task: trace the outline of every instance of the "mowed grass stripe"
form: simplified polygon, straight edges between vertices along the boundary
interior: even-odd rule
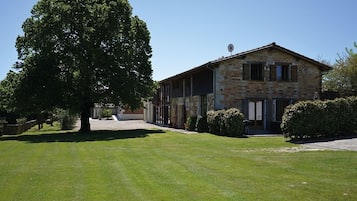
[[[78,168],[78,161],[73,160],[76,155],[77,150],[74,148],[72,143],[62,143],[56,142],[54,143],[49,143],[46,151],[46,157],[43,161],[48,164],[48,168],[46,168],[46,173],[41,175],[48,175],[47,181],[43,182],[42,188],[45,189],[46,194],[46,198],[51,198],[54,200],[61,200],[58,198],[62,198],[68,200],[75,197],[76,187],[76,181],[78,181],[78,172],[76,171]]]
[[[2,167],[1,169],[6,170],[6,174],[2,174],[1,180],[5,183],[3,183],[2,188],[4,190],[4,194],[1,195],[7,197],[7,196],[15,198],[14,200],[20,199],[24,200],[23,193],[27,191],[27,188],[32,188],[35,180],[35,173],[40,156],[44,150],[43,146],[36,147],[35,150],[30,147],[26,150],[21,149],[24,148],[16,143],[11,147],[10,147],[3,153],[7,155],[3,158],[10,157],[14,160],[8,161],[2,161],[2,165],[7,168]],[[38,194],[33,196],[37,197],[39,192],[35,192]]]

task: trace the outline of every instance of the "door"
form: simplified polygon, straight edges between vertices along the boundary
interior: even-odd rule
[[[249,119],[252,123],[252,129],[264,129],[263,120],[263,101],[259,100],[261,101],[249,101],[249,108],[248,113]]]

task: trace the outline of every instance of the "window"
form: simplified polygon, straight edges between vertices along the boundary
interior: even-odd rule
[[[277,68],[276,71],[276,76],[278,81],[288,81],[290,80],[289,71],[289,65],[277,65],[276,68]]]
[[[292,66],[288,64],[278,64],[276,65],[270,65],[270,81],[287,81],[296,82],[297,80],[297,66]]]
[[[263,63],[254,63],[250,64],[243,64],[243,80],[256,80],[263,81],[264,79],[264,73]]]

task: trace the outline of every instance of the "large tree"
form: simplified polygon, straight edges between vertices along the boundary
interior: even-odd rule
[[[132,15],[132,9],[127,0],[41,0],[33,7],[31,17],[26,20],[23,25],[24,35],[18,37],[16,44],[20,61],[17,66],[21,69],[23,74],[17,96],[18,105],[48,109],[52,107],[68,108],[72,111],[80,113],[81,119],[81,132],[90,132],[89,118],[92,105],[97,102],[108,102],[125,104],[132,108],[136,108],[140,106],[142,98],[148,96],[151,91],[153,83],[152,78],[152,70],[150,60],[152,51],[150,45],[150,34],[144,21]]]
[[[333,69],[324,76],[323,83],[323,89],[329,91],[336,91],[343,95],[356,95],[357,91],[357,55],[352,48],[346,48],[346,53],[339,55],[338,59],[337,59]],[[354,48],[357,48],[357,43],[354,43]]]

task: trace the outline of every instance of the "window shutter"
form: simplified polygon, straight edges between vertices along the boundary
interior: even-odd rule
[[[276,81],[276,67],[277,66],[273,65],[268,66],[270,67],[270,81]]]
[[[247,120],[248,116],[249,110],[249,100],[247,99],[243,99],[242,102],[242,106],[241,110],[244,115],[244,116]]]
[[[298,77],[297,70],[297,66],[291,66],[291,81],[293,82],[297,82]]]
[[[250,65],[248,64],[243,64],[243,80],[250,80]]]

